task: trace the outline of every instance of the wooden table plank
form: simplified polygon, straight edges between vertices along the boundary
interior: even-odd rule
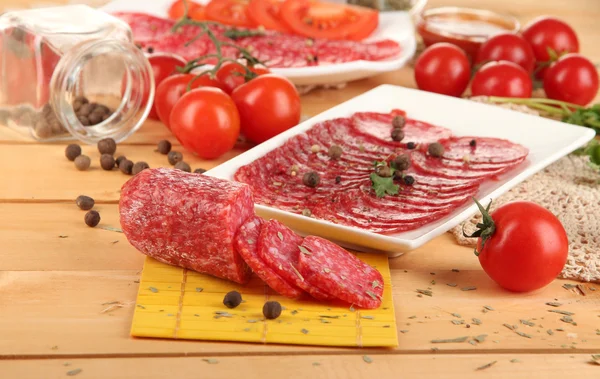
[[[483,355],[430,354],[426,355],[369,355],[373,363],[365,363],[363,356],[331,355],[228,357],[148,358],[20,360],[10,361],[0,361],[0,371],[11,377],[23,379],[56,378],[66,378],[68,372],[80,372],[74,377],[85,379],[97,378],[144,379],[161,379],[167,377],[198,377],[215,379],[239,377],[242,372],[245,379],[286,378],[290,379],[321,378],[341,379],[368,378],[431,378],[464,379],[477,378],[504,379],[508,378],[521,379],[543,378],[548,379],[563,379],[575,375],[582,378],[597,377],[599,367],[590,363],[590,354],[549,355],[527,354],[497,354]],[[492,366],[482,370],[476,369],[492,362],[497,362]]]
[[[399,341],[397,351],[426,353],[435,348],[447,352],[568,352],[575,347],[579,353],[600,351],[600,339],[596,334],[600,323],[600,288],[586,296],[562,289],[562,281],[556,281],[544,290],[531,294],[515,294],[504,291],[495,285],[481,270],[456,272],[437,270],[434,276],[426,270],[394,268],[391,273]],[[139,279],[139,270],[81,271],[6,271],[0,272],[0,305],[2,338],[0,342],[0,357],[21,356],[33,357],[67,355],[74,356],[171,354],[182,355],[192,353],[228,354],[267,353],[296,353],[344,351],[358,353],[360,349],[321,348],[298,346],[197,342],[141,339],[129,338],[129,331]],[[466,343],[435,344],[430,341],[437,339],[448,339],[466,336],[473,337],[487,333],[485,342],[473,345]],[[560,321],[561,314],[548,312],[552,308],[544,304],[550,301],[558,301],[564,305],[557,309],[573,312],[577,326]],[[525,338],[504,327],[504,323],[518,326],[518,331],[529,334],[533,338]],[[123,304],[122,308],[103,313],[107,303],[117,301]],[[433,290],[433,297],[418,297],[415,290],[429,288]],[[521,324],[520,319],[529,320],[537,325],[533,327]],[[460,291],[465,286],[478,286],[475,291]],[[495,310],[484,313],[483,308],[490,305]],[[401,266],[401,258],[397,258],[392,266]],[[454,325],[453,321],[466,320],[464,325]],[[474,325],[472,318],[478,318],[482,325]],[[547,335],[547,329],[554,329],[553,335]],[[450,287],[445,283],[456,283],[458,287]],[[432,277],[437,283],[431,284]]]

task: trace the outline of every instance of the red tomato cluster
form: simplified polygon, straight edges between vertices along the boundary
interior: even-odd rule
[[[314,38],[363,40],[377,28],[379,20],[378,11],[369,8],[351,5],[310,0],[211,0],[206,6],[187,0],[189,17],[196,20],[209,20],[232,26],[253,28],[261,26],[266,29]],[[171,19],[180,19],[184,14],[184,0],[177,0],[171,5],[168,14]]]
[[[233,148],[240,133],[253,143],[261,143],[298,124],[301,113],[300,98],[295,86],[286,78],[272,74],[265,68],[255,67],[247,68],[256,76],[246,82],[246,67],[234,62],[224,64],[216,73],[214,78],[208,75],[178,74],[174,67],[185,65],[174,57],[171,61],[152,55],[149,59],[154,70],[156,86],[156,90],[153,110],[158,118],[166,125],[185,148],[205,159],[217,158]]]
[[[461,96],[470,84],[472,96],[493,96],[526,98],[531,97],[535,78],[542,81],[543,87],[548,98],[586,106],[598,93],[599,83],[598,73],[592,62],[578,53],[579,47],[577,36],[573,29],[563,21],[550,17],[540,17],[527,24],[521,34],[504,33],[493,36],[482,45],[473,59],[474,74],[471,81],[472,67],[466,54],[459,47],[446,43],[439,43],[428,47],[417,60],[415,66],[415,79],[420,89],[452,96]]]

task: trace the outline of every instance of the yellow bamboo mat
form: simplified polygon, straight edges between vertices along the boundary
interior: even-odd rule
[[[359,258],[377,268],[381,273],[385,283],[381,308],[374,310],[355,309],[347,304],[321,303],[309,300],[291,300],[275,293],[256,276],[245,286],[180,268],[167,265],[147,257],[143,269],[131,331],[132,336],[182,339],[333,346],[394,347],[398,345],[388,257],[382,254],[356,254]],[[269,300],[279,301],[283,308],[281,316],[275,320],[265,320],[262,313],[263,304]],[[226,293],[235,289],[242,294],[243,302],[237,308],[229,309],[222,304]]]

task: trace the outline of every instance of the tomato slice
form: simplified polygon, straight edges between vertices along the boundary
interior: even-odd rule
[[[240,0],[211,0],[207,5],[205,11],[207,19],[227,25],[242,27],[254,27],[255,25],[253,21],[248,17],[247,12],[248,5],[247,2]]]
[[[185,12],[184,0],[176,0],[170,7],[168,11],[168,17],[171,19],[178,19],[182,18]],[[204,7],[202,5],[189,0],[187,0],[188,8],[188,14],[190,17],[195,9]]]
[[[199,6],[188,12],[188,16],[193,20],[199,21],[206,20],[206,14],[205,7],[203,6]]]
[[[284,1],[278,0],[250,0],[247,11],[248,13],[248,17],[257,25],[263,26],[265,29],[278,31],[285,33],[290,33],[294,32],[280,19],[280,8]]]
[[[378,15],[377,11],[367,8],[343,4],[328,3],[311,0],[286,0],[281,7],[280,14],[282,20],[296,33],[308,37],[316,38],[360,40],[371,34],[378,27]]]

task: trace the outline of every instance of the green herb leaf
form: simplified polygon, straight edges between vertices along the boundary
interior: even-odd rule
[[[392,195],[397,195],[399,192],[399,186],[393,183],[393,177],[387,177],[385,178],[380,176],[375,173],[371,173],[370,178],[372,183],[372,187],[374,190],[377,197],[383,197],[387,194]]]

